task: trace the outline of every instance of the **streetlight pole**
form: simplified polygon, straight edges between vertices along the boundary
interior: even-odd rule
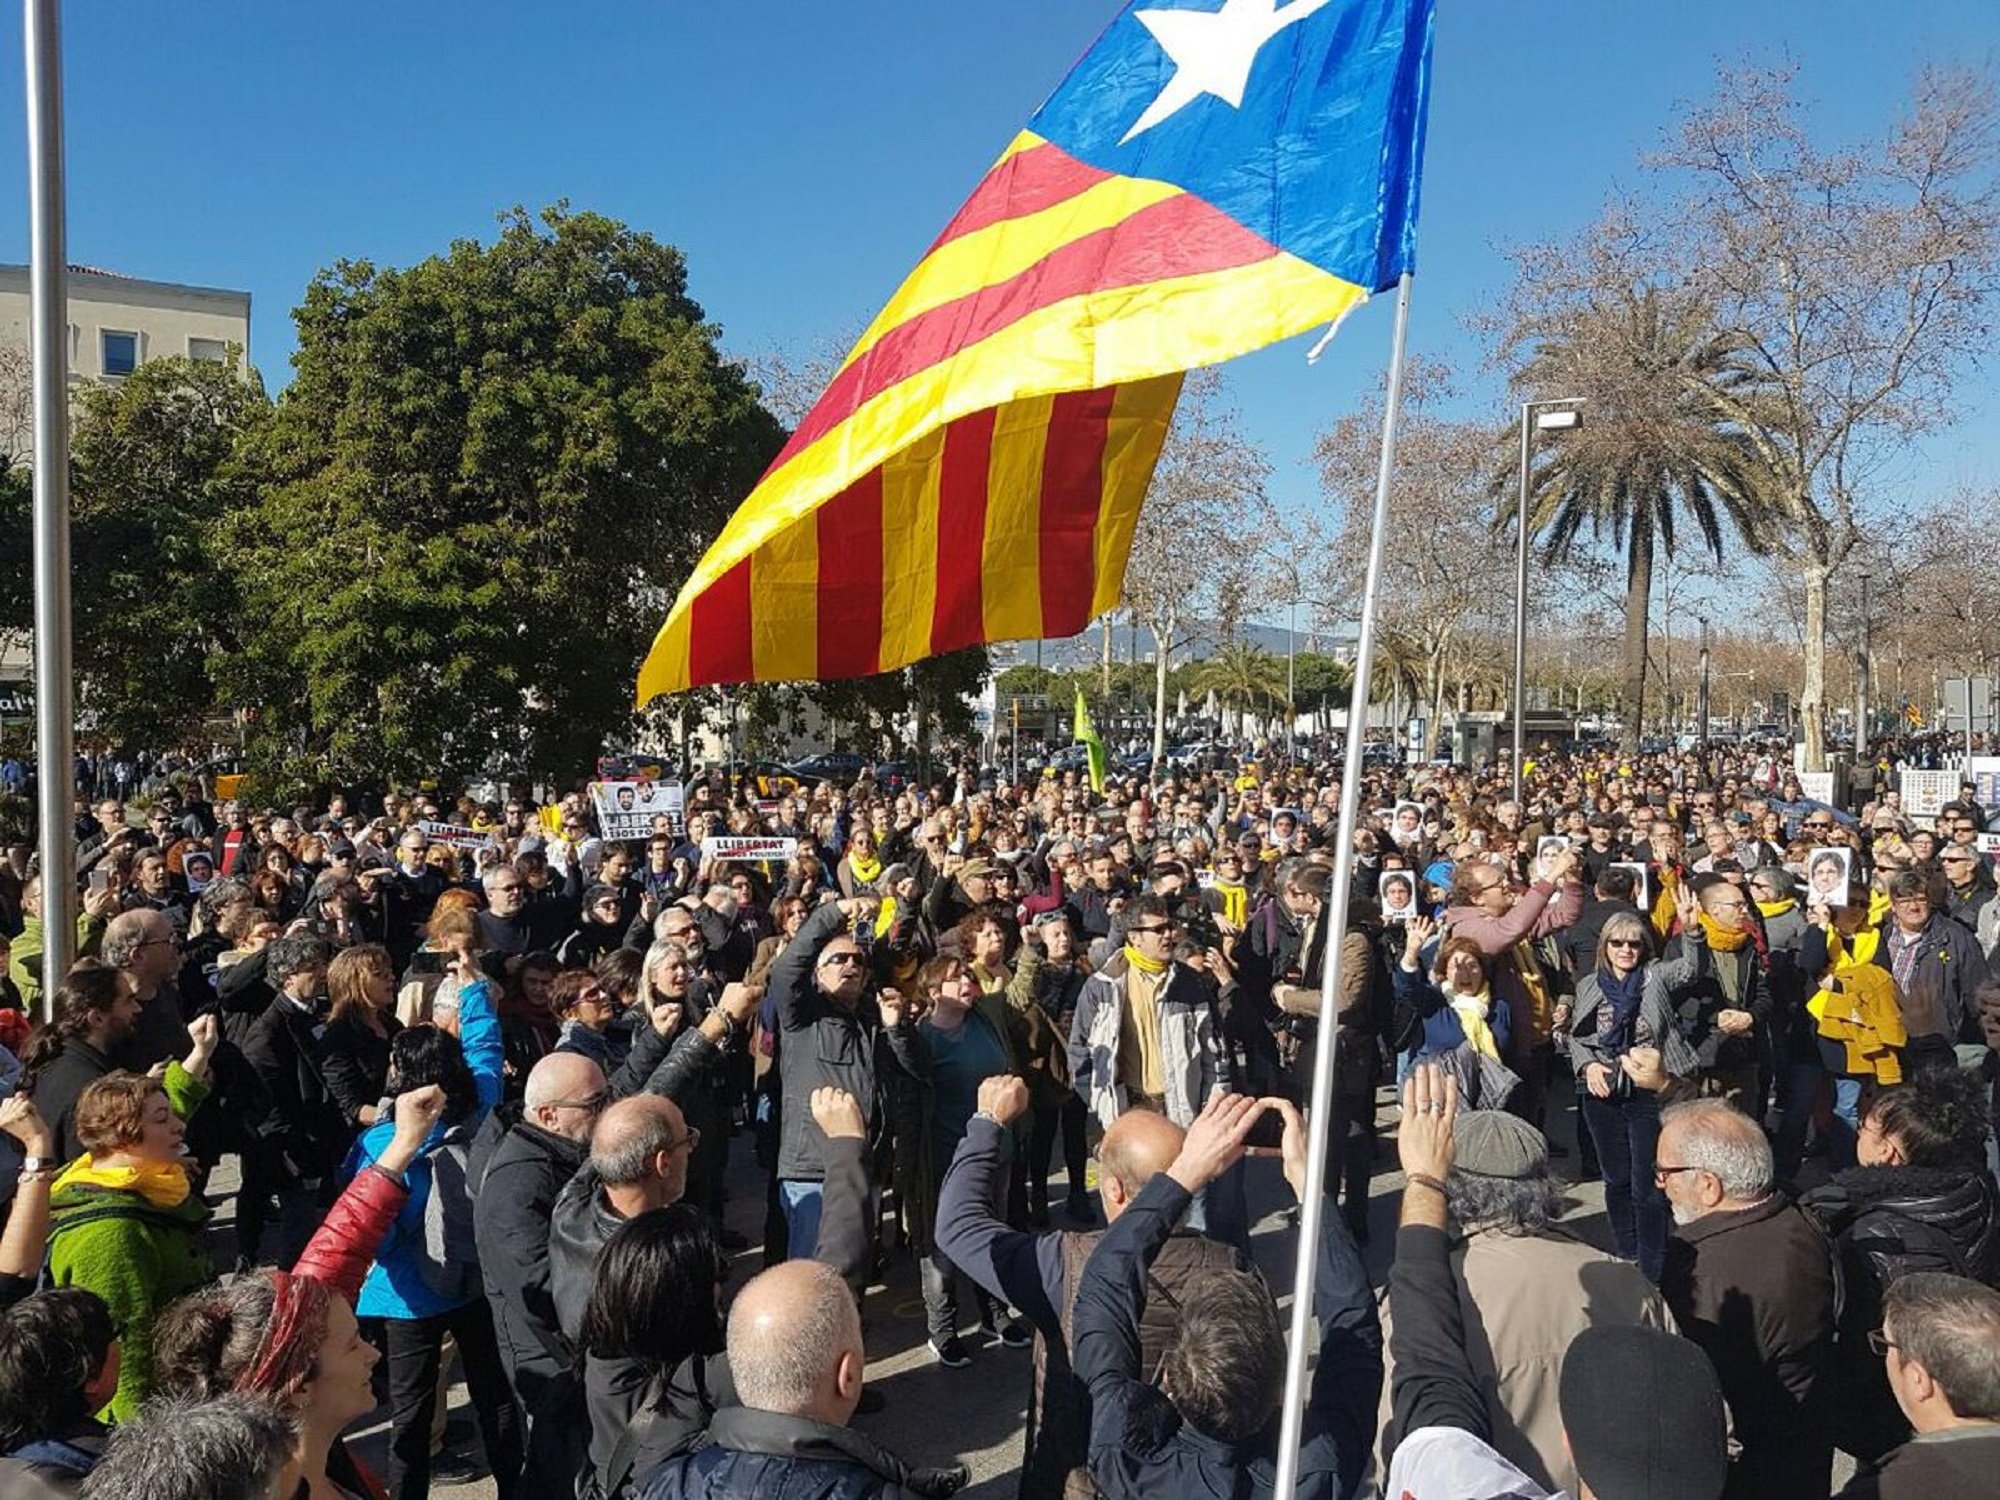
[[[1511,797],[1518,804],[1524,792],[1525,639],[1526,635],[1530,489],[1532,440],[1535,430],[1573,429],[1582,426],[1581,398],[1565,398],[1560,400],[1523,402],[1521,409],[1518,496],[1517,501],[1517,543],[1512,698]]]
[[[1699,657],[1698,726],[1699,745],[1705,763],[1709,747],[1710,696],[1710,632],[1709,621],[1704,617],[1701,621],[1701,644]]]
[[[1868,747],[1868,725],[1871,655],[1871,630],[1869,600],[1870,574],[1864,567],[1860,572],[1862,599],[1861,639],[1855,665],[1855,705],[1853,739],[1853,768],[1858,771]]]
[[[1297,583],[1295,574],[1292,596],[1288,601],[1286,750],[1288,761],[1295,758],[1296,695],[1295,688],[1295,654]]]

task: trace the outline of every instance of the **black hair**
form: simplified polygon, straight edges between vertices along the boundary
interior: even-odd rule
[[[715,1292],[727,1273],[724,1256],[707,1213],[691,1205],[680,1203],[640,1214],[618,1228],[600,1253],[578,1336],[578,1352],[598,1359],[634,1360],[650,1376],[675,1367],[687,1358],[718,1353],[725,1345],[724,1323]]]
[[[435,1084],[443,1090],[446,1100],[443,1117],[447,1124],[460,1124],[478,1109],[477,1084],[465,1059],[460,1039],[434,1024],[419,1024],[402,1029],[391,1041],[386,1090],[391,1096]]]
[[[1918,1074],[1911,1082],[1885,1090],[1868,1107],[1867,1116],[1882,1133],[1894,1139],[1910,1166],[1974,1173],[1983,1172],[1988,1123],[1984,1081],[1975,1074],[1957,1068]],[[2000,987],[1982,986],[1981,995]]]
[[[52,1019],[35,1029],[19,1057],[24,1069],[16,1091],[24,1095],[32,1093],[41,1071],[62,1054],[69,1039],[88,1034],[91,1014],[108,1014],[122,998],[124,981],[121,971],[95,958],[83,958],[73,966],[53,996],[50,1011]]]
[[[79,1288],[59,1288],[33,1294],[0,1314],[0,1452],[8,1452],[34,1440],[56,1436],[91,1415],[85,1388],[103,1367],[116,1335],[116,1326],[106,1305],[95,1293]]]

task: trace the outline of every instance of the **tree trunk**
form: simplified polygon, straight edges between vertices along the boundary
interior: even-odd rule
[[[1628,580],[1623,657],[1625,720],[1622,748],[1629,753],[1636,752],[1643,733],[1643,724],[1648,636],[1648,620],[1653,564],[1653,537],[1650,528],[1642,524],[1634,526],[1628,550]]]
[[[1804,742],[1804,770],[1822,772],[1825,768],[1825,744],[1824,723],[1828,588],[1831,570],[1823,561],[1807,562],[1804,572],[1805,621],[1804,626],[1804,674],[1799,708]]]
[[[1155,626],[1152,630],[1156,649],[1155,678],[1155,700],[1153,721],[1152,768],[1156,774],[1164,759],[1166,721],[1166,705],[1169,671],[1169,647],[1175,623],[1170,619],[1165,633]]]

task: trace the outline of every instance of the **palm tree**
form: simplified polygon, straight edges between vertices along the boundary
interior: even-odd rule
[[[1748,360],[1741,334],[1719,332],[1708,309],[1689,295],[1645,287],[1609,293],[1582,305],[1561,331],[1538,341],[1514,383],[1523,396],[1580,396],[1586,400],[1584,427],[1541,450],[1530,480],[1529,523],[1551,565],[1569,559],[1584,531],[1623,550],[1627,573],[1623,658],[1627,746],[1640,737],[1645,692],[1648,610],[1655,558],[1673,553],[1677,525],[1691,520],[1707,550],[1719,560],[1729,537],[1756,556],[1768,552],[1789,505],[1784,486],[1736,418],[1775,400]],[[1512,533],[1515,489],[1510,463],[1498,523]]]
[[[1254,711],[1261,699],[1265,707],[1288,701],[1285,664],[1268,651],[1238,642],[1232,642],[1223,646],[1217,654],[1199,663],[1190,678],[1193,689],[1200,692],[1213,691],[1223,705]]]

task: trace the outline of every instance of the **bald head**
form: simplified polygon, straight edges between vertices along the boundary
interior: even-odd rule
[[[524,1087],[524,1109],[539,1127],[572,1140],[589,1139],[604,1103],[606,1081],[598,1064],[578,1053],[559,1051],[546,1055],[531,1068]]]
[[[1181,1148],[1185,1132],[1166,1117],[1149,1110],[1131,1110],[1119,1117],[1107,1130],[1099,1146],[1100,1186],[1107,1220],[1114,1219],[1151,1179],[1171,1165]]]
[[[614,1103],[605,1109],[591,1133],[590,1164],[620,1212],[628,1215],[677,1202],[683,1194],[692,1141],[680,1110],[671,1100],[646,1093]]]
[[[860,1396],[865,1353],[859,1317],[852,1293],[836,1270],[815,1260],[788,1261],[753,1278],[736,1298],[729,1317],[726,1344],[739,1399],[745,1408],[812,1418],[838,1426],[847,1423]]]

